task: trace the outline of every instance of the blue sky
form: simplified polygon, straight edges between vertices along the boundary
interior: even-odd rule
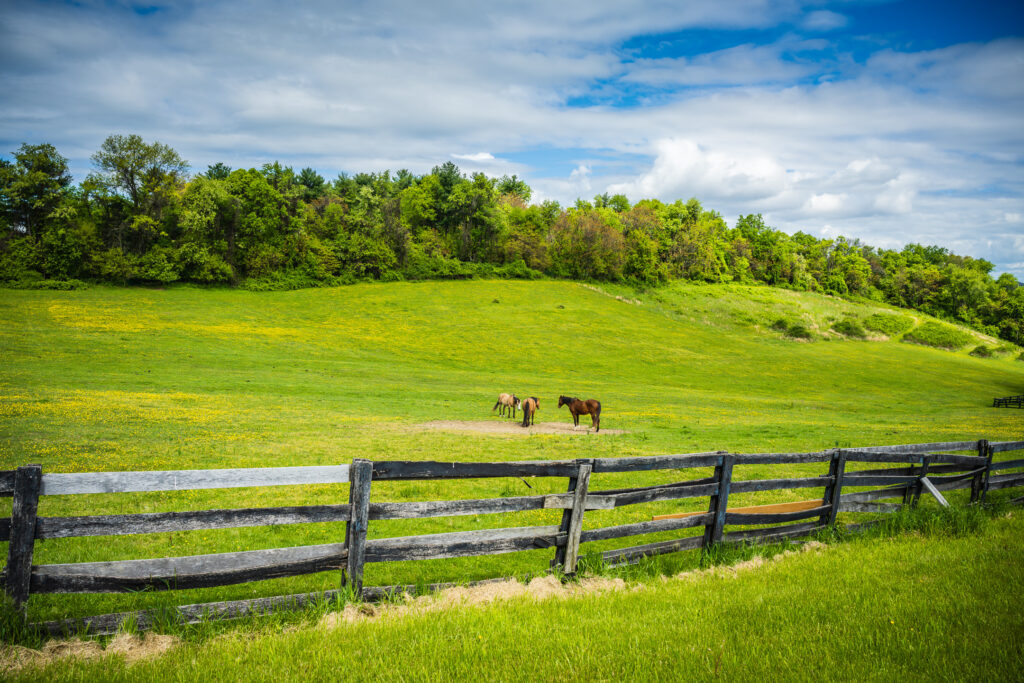
[[[79,180],[90,170],[89,157],[111,133],[134,133],[175,147],[199,172],[216,161],[243,168],[278,159],[297,168],[312,166],[331,179],[339,172],[407,168],[420,174],[449,159],[468,172],[515,173],[533,185],[536,198],[569,203],[607,191],[670,200],[695,196],[732,222],[740,214],[762,212],[771,226],[823,236],[847,235],[884,248],[920,241],[989,260],[1024,281],[1024,2],[823,1],[523,2],[499,5],[470,2],[143,2],[6,2],[0,10],[0,153],[11,153],[22,143],[51,142],[69,159]]]

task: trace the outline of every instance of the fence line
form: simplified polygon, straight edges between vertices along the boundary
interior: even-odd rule
[[[889,513],[916,504],[925,491],[947,505],[941,491],[971,488],[971,503],[983,501],[988,490],[1024,486],[1024,472],[994,473],[1024,467],[1024,458],[993,462],[993,454],[1024,449],[1024,441],[990,443],[983,440],[837,449],[811,453],[730,454],[723,451],[665,456],[492,463],[353,460],[351,465],[192,471],[44,474],[38,464],[0,473],[0,495],[13,495],[12,517],[0,520],[0,540],[9,541],[7,566],[2,576],[5,590],[22,609],[31,594],[118,592],[212,587],[340,569],[352,590],[365,597],[379,594],[382,587],[363,588],[363,570],[367,562],[408,561],[506,553],[539,548],[555,548],[552,563],[571,576],[577,568],[582,543],[703,527],[703,534],[603,552],[602,559],[613,564],[725,542],[772,541],[806,536],[835,523],[839,512]],[[44,565],[32,565],[34,543],[38,539],[165,532],[317,522],[345,522],[345,536],[329,544],[179,557]],[[39,495],[64,495],[349,482],[349,504],[47,518],[37,516]],[[567,477],[567,493],[490,499],[372,503],[372,481],[525,476]],[[475,530],[392,538],[367,539],[370,521],[487,514],[538,509],[563,509],[559,525]],[[707,512],[659,516],[652,521],[583,530],[585,511],[662,501],[708,497]],[[712,476],[652,486],[590,491],[592,473],[680,470],[713,467]],[[734,470],[742,466],[828,462],[828,474],[814,477],[750,480],[734,480]],[[729,495],[749,492],[824,487],[822,498],[767,506],[729,508]],[[230,616],[310,601],[309,595],[207,604],[209,614]],[[118,615],[103,615],[73,623],[106,630]],[[181,618],[194,619],[200,606],[177,608]],[[70,621],[44,624],[51,631],[70,628]],[[729,531],[728,526],[768,525],[772,527]],[[955,455],[938,451],[973,451],[978,455]],[[874,502],[901,497],[900,504]],[[899,465],[887,468],[871,467],[881,463]],[[872,490],[842,493],[852,487]]]

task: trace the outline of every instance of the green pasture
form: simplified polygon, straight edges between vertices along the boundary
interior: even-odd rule
[[[834,322],[894,311],[869,304],[761,287],[679,284],[647,293],[567,282],[467,281],[377,284],[273,293],[179,287],[163,290],[98,288],[69,292],[0,290],[0,469],[39,462],[47,472],[177,469],[336,464],[356,459],[507,460],[653,455],[725,449],[735,452],[805,451],[832,447],[984,438],[1020,439],[1023,425],[1021,411],[992,409],[992,397],[1024,393],[1024,366],[1017,348],[985,358],[932,348],[871,332],[866,340],[847,339],[833,330]],[[183,555],[333,542],[343,539],[343,524],[323,524],[137,536],[49,540],[36,545],[37,564]],[[348,502],[346,485],[43,498],[39,514],[49,516]],[[28,604],[31,619],[51,619],[113,611],[336,588],[338,572],[215,589],[111,596],[34,596]],[[598,398],[603,403],[602,428],[626,433],[587,433],[548,434],[519,431],[503,434],[427,429],[431,420],[502,422],[490,408],[502,391],[541,399],[536,423],[571,422],[566,409],[556,410],[559,394]],[[551,549],[516,554],[445,561],[367,565],[367,584],[417,583],[539,573],[547,569]],[[565,479],[374,483],[373,500],[471,498],[565,491]],[[559,510],[515,514],[371,523],[370,538],[477,528],[558,523]],[[587,513],[586,527],[650,520],[651,514],[700,509],[707,501],[681,501]],[[591,489],[649,484],[705,475],[706,471],[595,475]],[[820,466],[737,468],[737,479],[813,474]],[[814,489],[736,496],[733,505],[811,498],[822,494]],[[809,329],[811,340],[796,340],[772,326],[781,318]],[[586,552],[662,539],[660,535],[584,546]],[[928,321],[922,314],[903,312],[920,324]]]

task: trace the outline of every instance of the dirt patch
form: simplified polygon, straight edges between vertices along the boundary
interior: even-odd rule
[[[45,666],[55,661],[72,658],[94,659],[109,655],[121,655],[129,664],[162,654],[179,643],[180,639],[175,636],[149,633],[142,637],[131,634],[122,633],[115,636],[104,649],[97,641],[78,638],[66,640],[52,640],[47,642],[40,651],[18,646],[5,646],[0,652],[0,672],[13,672],[28,666]]]
[[[418,425],[421,429],[452,431],[467,431],[488,434],[508,434],[525,435],[537,433],[542,434],[549,434],[580,435],[591,434],[602,435],[607,434],[614,435],[628,433],[624,430],[606,429],[597,432],[591,427],[582,425],[575,427],[570,423],[557,422],[537,423],[529,427],[522,427],[520,422],[509,420],[475,421],[444,420],[424,423]]]
[[[367,620],[398,618],[411,614],[424,614],[459,607],[474,607],[519,598],[538,600],[558,599],[573,596],[598,594],[626,589],[627,585],[622,579],[601,577],[587,578],[575,583],[563,584],[555,575],[533,578],[527,585],[513,579],[472,586],[452,587],[433,594],[417,597],[405,596],[404,602],[393,604],[347,604],[343,611],[325,614],[318,623],[320,628],[331,628]]]

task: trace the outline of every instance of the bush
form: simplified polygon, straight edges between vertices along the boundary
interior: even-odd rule
[[[832,323],[833,330],[847,337],[854,337],[862,339],[866,337],[866,331],[859,321],[855,319],[849,318]]]
[[[788,329],[787,336],[799,339],[812,339],[812,334],[803,323],[793,323]]]
[[[791,322],[783,318],[779,318],[772,323],[770,327],[776,331],[785,332],[790,328]]]
[[[972,336],[952,326],[934,322],[926,322],[904,335],[903,341],[950,350],[956,350],[962,348],[972,341]]]
[[[988,358],[992,357],[994,353],[993,349],[990,348],[984,345],[980,345],[971,350],[969,355],[976,357],[983,358]]]
[[[68,291],[86,289],[90,286],[88,283],[75,279],[62,280],[44,279],[30,279],[6,283],[6,287],[13,289],[36,290],[47,290]]]
[[[891,337],[902,333],[910,329],[914,323],[913,319],[907,316],[892,314],[876,313],[867,317],[864,321],[864,327],[869,330],[881,333]]]

